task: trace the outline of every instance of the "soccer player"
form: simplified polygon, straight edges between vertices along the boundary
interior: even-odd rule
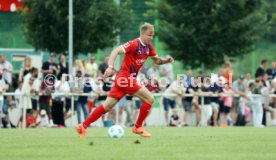
[[[151,57],[154,63],[160,65],[174,62],[173,58],[162,59],[157,56],[152,44],[154,33],[154,26],[148,23],[144,23],[144,24],[140,26],[140,37],[130,41],[118,47],[112,51],[108,63],[108,67],[104,73],[104,77],[108,77],[111,76],[114,69],[114,62],[116,58],[119,54],[124,54],[124,56],[120,70],[116,76],[115,80],[106,100],[102,105],[98,106],[86,120],[82,123],[76,126],[75,128],[80,138],[85,137],[87,127],[99,118],[104,114],[114,107],[114,106],[124,95],[129,94],[135,96],[141,99],[142,103],[140,108],[140,112],[136,122],[132,129],[132,132],[139,135],[143,137],[149,137],[152,135],[143,129],[143,122],[147,116],[149,112],[154,101],[153,95],[143,86],[141,86],[137,83],[136,78],[138,72],[148,57]]]

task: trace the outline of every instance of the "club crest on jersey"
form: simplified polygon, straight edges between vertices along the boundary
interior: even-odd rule
[[[136,56],[137,54],[140,55],[149,55],[150,49],[150,45],[148,45],[145,47],[143,47],[140,43],[136,51]]]

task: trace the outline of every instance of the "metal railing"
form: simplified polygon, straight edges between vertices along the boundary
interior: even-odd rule
[[[73,117],[74,111],[74,97],[77,96],[88,96],[95,97],[100,95],[94,92],[88,93],[60,93],[42,94],[43,93],[35,94],[27,94],[10,92],[6,92],[1,94],[0,95],[1,96],[21,96],[31,98],[34,96],[63,96],[70,97],[71,99],[71,112],[72,110],[71,116],[72,117]],[[196,96],[201,97],[201,104],[199,105],[204,105],[204,97],[222,97],[220,96],[241,97],[237,94],[232,95],[228,94],[184,94],[183,98],[184,97],[191,97]],[[23,106],[23,128],[25,128],[26,120],[26,110],[27,110],[26,106]],[[153,93],[154,97],[158,96],[162,97],[163,96],[178,96],[175,94],[171,94],[157,93]],[[254,97],[263,96],[258,94],[253,94],[250,96]],[[75,119],[71,118],[71,126],[72,128],[74,124],[74,120]],[[270,98],[275,97],[276,97],[276,94],[270,94],[269,96]]]

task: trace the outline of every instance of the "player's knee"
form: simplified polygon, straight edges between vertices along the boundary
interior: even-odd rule
[[[154,102],[154,96],[152,95],[147,98],[147,102],[150,104],[153,104]]]
[[[107,102],[103,104],[103,106],[106,112],[107,112],[113,108],[114,106],[112,103],[108,102]]]

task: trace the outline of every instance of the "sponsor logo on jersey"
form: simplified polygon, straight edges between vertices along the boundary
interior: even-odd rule
[[[137,65],[141,65],[147,60],[145,59],[137,59],[136,62]]]

